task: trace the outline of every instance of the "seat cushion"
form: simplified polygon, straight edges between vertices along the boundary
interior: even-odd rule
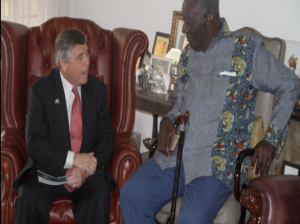
[[[214,221],[214,224],[237,224],[239,221],[241,209],[239,202],[235,201],[234,194],[232,193],[220,210],[217,215],[217,216]],[[164,206],[157,214],[155,217],[156,221],[161,224],[166,224],[167,220],[170,215],[171,207],[171,202],[170,202]],[[175,220],[175,224],[177,220],[179,215],[179,211],[182,203],[182,199],[178,197],[176,205]]]

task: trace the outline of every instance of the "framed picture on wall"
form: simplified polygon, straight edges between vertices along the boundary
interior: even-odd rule
[[[300,87],[300,62],[299,64],[300,56],[300,42],[297,41],[285,40],[286,44],[286,48],[285,65],[291,69],[295,74],[298,78],[298,81]],[[297,103],[298,104],[296,104],[293,112],[292,113],[292,118],[300,121],[300,95]]]
[[[168,34],[157,32],[156,33],[155,39],[153,47],[152,55],[163,57],[166,55],[168,48],[170,35]]]

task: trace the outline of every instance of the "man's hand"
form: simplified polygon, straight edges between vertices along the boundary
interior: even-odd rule
[[[76,188],[80,188],[85,181],[89,175],[89,174],[85,169],[75,168],[74,168],[71,174],[73,174],[65,179],[68,181],[70,181],[70,183],[66,183],[70,186]]]
[[[165,154],[169,157],[170,157],[169,142],[170,137],[172,134],[176,134],[176,130],[174,125],[170,120],[166,118],[162,123],[161,126],[160,131],[157,138],[157,149]]]
[[[258,175],[260,171],[261,176],[262,175],[268,175],[270,165],[275,155],[275,148],[272,144],[265,140],[263,140],[257,144],[254,149],[254,154],[251,158],[250,161],[250,165],[253,170],[253,166],[254,167],[256,161],[257,161],[255,174],[256,173]]]
[[[89,175],[93,175],[95,173],[97,165],[97,160],[95,156],[94,158],[94,152],[90,153],[75,153],[73,161],[73,165],[74,167],[82,169],[86,171]]]

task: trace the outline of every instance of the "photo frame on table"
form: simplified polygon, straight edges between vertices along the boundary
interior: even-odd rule
[[[294,164],[288,161],[286,161],[284,160],[282,164],[281,174],[284,175],[298,175],[300,167],[300,165]]]
[[[145,65],[148,65],[146,64],[150,65],[151,53],[147,50],[142,56],[138,58],[136,66],[136,69],[141,68]]]
[[[158,69],[161,73],[170,74],[170,71],[172,63],[172,59],[162,57],[153,55],[151,57],[150,63],[150,67],[152,66],[154,68],[159,67],[159,69]]]
[[[298,41],[285,40],[286,44],[286,52],[284,64],[292,70],[298,78],[298,81],[300,87],[300,62],[299,64],[300,56],[300,42]],[[293,119],[300,121],[300,96],[299,96],[297,104],[296,104],[291,116]]]
[[[168,51],[169,41],[170,35],[168,34],[163,33],[159,32],[156,32],[155,40],[154,43],[153,48],[152,55],[163,57],[165,56]]]

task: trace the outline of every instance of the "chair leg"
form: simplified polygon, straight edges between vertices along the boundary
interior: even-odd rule
[[[242,206],[241,207],[241,214],[239,222],[239,224],[244,224],[245,223],[246,215],[246,208]]]

